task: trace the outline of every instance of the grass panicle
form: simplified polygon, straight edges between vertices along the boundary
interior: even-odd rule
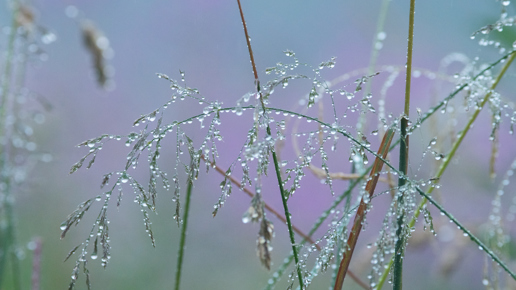
[[[215,200],[212,216],[216,218],[236,188],[251,197],[250,204],[242,219],[244,223],[252,222],[259,225],[256,242],[257,260],[266,270],[274,270],[264,289],[277,288],[280,280],[286,282],[289,288],[307,289],[328,270],[334,274],[327,284],[337,289],[345,288],[344,279],[348,273],[359,287],[379,289],[390,279],[395,289],[402,289],[404,268],[403,261],[418,218],[423,213],[423,227],[435,235],[438,223],[431,213],[438,211],[452,223],[493,261],[492,266],[504,271],[506,276],[516,280],[502,249],[507,243],[503,231],[501,197],[512,173],[507,173],[493,203],[491,223],[496,230],[491,231],[489,243],[479,239],[476,231],[454,216],[453,211],[432,195],[434,189],[447,187],[440,184],[451,161],[456,159],[459,147],[484,107],[490,109],[491,146],[489,175],[493,176],[503,120],[516,123],[514,106],[500,94],[498,85],[503,77],[512,76],[508,72],[516,53],[513,49],[497,50],[501,57],[484,65],[478,58],[472,61],[462,59],[467,68],[455,77],[414,67],[412,63],[413,56],[415,1],[410,2],[406,67],[398,65],[376,66],[378,55],[386,35],[384,31],[389,2],[383,0],[368,68],[346,73],[328,82],[325,74],[336,66],[337,59],[333,57],[314,66],[301,62],[292,50],[283,51],[288,60],[265,69],[265,75],[260,78],[241,1],[237,0],[238,8],[253,73],[254,84],[249,86],[249,92],[236,98],[230,106],[212,99],[187,84],[185,72],[180,70],[178,79],[164,74],[156,75],[169,84],[172,97],[154,110],[137,118],[132,124],[136,131],[123,135],[105,134],[82,142],[78,146],[88,152],[71,168],[70,173],[92,166],[106,143],[120,141],[128,147],[127,160],[119,169],[105,174],[101,182],[102,194],[82,202],[61,225],[61,238],[65,237],[97,202],[102,207],[86,239],[71,250],[66,257],[79,256],[72,271],[70,289],[74,287],[80,273],[86,275],[86,283],[90,288],[89,261],[99,258],[105,268],[110,260],[109,205],[114,192],[117,206],[131,195],[143,214],[144,229],[149,236],[152,246],[156,246],[150,214],[156,212],[159,195],[169,190],[175,203],[174,218],[180,230],[180,236],[174,289],[180,289],[186,259],[187,225],[192,227],[190,207],[193,200],[196,181],[202,169],[217,171],[220,176],[220,196]],[[298,198],[301,186],[314,181],[321,183],[333,199],[322,211],[309,231],[304,231],[291,209],[293,200]],[[361,281],[363,273],[350,271],[353,252],[366,243],[357,242],[359,235],[370,219],[367,215],[376,197],[387,199],[385,216],[369,254],[353,258],[358,262],[369,259],[371,272],[368,283]],[[427,109],[417,108],[417,116],[410,113],[412,79],[424,75],[429,81],[454,83],[450,93],[437,90],[435,102]],[[242,114],[251,117],[238,123],[247,129],[240,139],[230,136],[239,149],[231,151],[232,156],[217,147],[227,137],[225,129],[234,125],[228,118],[242,118]],[[404,69],[405,77],[403,112],[399,118],[388,112],[386,103],[392,94],[398,77]],[[277,91],[288,91],[292,82],[307,87],[306,94],[296,101],[293,110],[275,104]],[[452,119],[459,124],[466,121],[461,131],[428,136],[425,131],[429,127],[436,126],[453,111]],[[274,265],[273,243],[283,243],[272,238],[277,230],[285,230],[290,251],[280,265]],[[184,119],[166,122],[167,108],[183,104],[199,111]],[[472,35],[486,40],[489,33],[511,25],[506,14],[493,24],[482,27]],[[174,164],[169,178],[160,157],[164,150],[168,150],[164,139],[174,141],[175,157],[165,162]],[[281,199],[282,211],[275,210],[269,196],[261,193],[271,180]],[[416,156],[419,142],[425,144],[420,155],[420,164],[409,159],[409,135],[412,139],[411,156]],[[387,154],[393,149],[399,149],[399,167],[395,166]],[[142,168],[149,171],[147,180],[142,181],[136,171]],[[429,173],[427,163],[435,162],[439,165],[435,173]],[[370,120],[376,120],[375,129],[370,133],[365,131]],[[89,48],[94,58],[100,54],[90,41]],[[349,160],[351,171],[344,173],[341,165]],[[498,276],[485,274],[492,284],[498,283]],[[286,230],[273,225],[274,218],[286,225]],[[350,125],[351,118],[356,118],[357,125]],[[502,69],[494,76],[494,72],[501,63]],[[378,92],[375,84],[383,82]],[[220,159],[230,166],[220,166]],[[201,124],[194,129],[192,123]],[[378,145],[378,152],[371,149]],[[397,176],[397,184],[391,182]]]

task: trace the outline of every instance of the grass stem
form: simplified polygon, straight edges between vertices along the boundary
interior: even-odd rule
[[[399,159],[399,171],[403,174],[399,176],[398,183],[398,188],[402,189],[406,182],[406,178],[408,166],[409,142],[409,136],[407,135],[408,123],[410,108],[411,79],[412,69],[412,59],[413,45],[414,27],[415,5],[415,0],[411,0],[410,3],[408,40],[407,51],[406,80],[404,110],[404,114],[401,120],[400,152]],[[402,290],[402,278],[405,237],[403,228],[404,226],[405,215],[404,202],[404,194],[402,190],[398,194],[397,205],[399,213],[397,224],[398,224],[396,233],[397,239],[395,250],[394,271],[393,290]]]
[[[296,266],[300,288],[301,290],[305,289],[304,288],[303,278],[301,270],[299,266],[299,260],[295,238],[290,217],[290,213],[288,209],[287,197],[283,187],[283,183],[281,177],[281,173],[276,153],[274,149],[275,148],[271,148],[272,155],[279,187],[288,229]],[[264,117],[268,116],[263,97],[261,93],[260,84],[253,54],[249,36],[243,12],[241,5],[240,0],[237,0],[238,4],[247,44],[254,74],[257,91],[264,113]],[[269,125],[267,125],[267,135],[272,136],[271,130]]]
[[[349,235],[343,257],[340,264],[335,283],[334,290],[341,290],[356,244],[359,234],[360,234],[367,210],[368,204],[371,200],[377,183],[379,178],[379,174],[383,166],[383,161],[377,156],[371,170],[369,180],[366,185],[364,196],[361,201],[354,220],[353,226]],[[385,159],[389,151],[390,144],[394,135],[394,131],[391,127],[385,134],[377,154],[380,155]]]
[[[193,176],[189,175],[188,178],[187,185],[186,198],[184,212],[182,229],[181,234],[179,250],[178,254],[176,274],[175,285],[175,290],[180,290],[180,285],[182,266],[184,254],[186,236],[187,226],[189,214],[191,195],[193,186]]]

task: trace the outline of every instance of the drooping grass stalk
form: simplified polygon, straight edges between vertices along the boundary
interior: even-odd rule
[[[19,1],[13,2],[12,21],[7,48],[7,52],[4,71],[2,78],[2,90],[0,98],[0,136],[3,137],[3,141],[0,145],[0,178],[4,186],[3,192],[5,196],[3,204],[5,218],[7,226],[4,230],[0,230],[0,242],[2,245],[3,253],[0,257],[0,289],[5,279],[7,260],[11,258],[13,285],[14,289],[21,289],[20,282],[20,276],[18,258],[13,250],[16,243],[13,207],[12,189],[9,168],[8,143],[10,138],[7,135],[9,130],[6,129],[7,107],[9,103],[10,93],[11,78],[13,74],[13,68],[16,35],[18,26],[17,19],[19,11]]]
[[[446,155],[437,172],[435,178],[439,179],[446,169],[461,143],[482,109],[491,96],[493,92],[516,56],[516,51],[512,51],[509,55],[509,57],[491,87],[490,90],[483,99],[481,103],[476,107],[475,111],[470,118],[462,132],[458,134],[457,139],[453,145],[448,155]],[[472,240],[476,243],[516,280],[516,276],[495,256],[493,252],[486,247],[475,237],[465,229],[460,228],[467,233]],[[409,224],[409,228],[414,227],[415,223],[428,199],[435,187],[430,187],[427,192],[423,194],[424,197],[416,210],[414,215]],[[387,277],[394,260],[391,257],[391,260],[384,272],[378,283],[377,290],[381,289]],[[451,219],[451,215],[445,211],[441,211]],[[435,205],[434,202],[431,203]]]
[[[398,183],[398,188],[402,189],[406,182],[408,165],[409,143],[409,137],[407,134],[410,106],[411,81],[413,44],[414,28],[415,0],[411,0],[410,3],[408,40],[407,51],[406,76],[405,96],[404,109],[404,114],[400,122],[401,129],[399,163],[399,171],[403,174],[399,176]],[[404,226],[405,215],[404,200],[404,193],[401,189],[398,194],[397,203],[399,213],[396,232],[397,240],[395,249],[393,290],[402,290],[402,280],[403,260],[404,252],[403,248],[405,243]]]
[[[294,231],[292,230],[291,215],[289,211],[287,202],[288,198],[284,190],[281,176],[281,172],[275,149],[271,148],[272,155],[275,169],[281,197],[283,205],[291,244],[294,255],[300,288],[302,290],[304,289],[303,277],[299,264],[298,250],[295,241]],[[264,117],[267,117],[267,112],[261,91],[260,87],[260,83],[255,63],[249,36],[243,12],[241,5],[240,0],[237,0],[238,4],[245,35],[253,70],[257,92],[264,112]],[[268,123],[266,132],[269,137],[272,137],[271,129]]]
[[[183,222],[181,234],[180,243],[178,254],[176,274],[175,285],[175,290],[179,290],[180,288],[181,273],[182,269],[182,265],[184,254],[186,236],[187,226],[189,214],[190,202],[193,185],[193,178],[192,173],[188,175],[187,185],[186,198],[183,218]]]
[[[335,282],[334,290],[341,290],[343,285],[344,279],[350,263],[353,252],[365,218],[367,205],[371,200],[377,183],[379,178],[379,172],[381,171],[384,162],[378,157],[374,161],[373,167],[370,173],[370,179],[366,185],[364,196],[361,201],[355,217],[354,223],[350,233],[344,253]],[[394,136],[395,132],[391,127],[385,134],[377,154],[380,155],[385,159],[389,150],[390,144]]]

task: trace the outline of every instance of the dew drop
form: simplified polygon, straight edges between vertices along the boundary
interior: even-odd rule
[[[129,180],[129,178],[126,172],[124,171],[122,174],[120,181],[123,183],[127,183]]]

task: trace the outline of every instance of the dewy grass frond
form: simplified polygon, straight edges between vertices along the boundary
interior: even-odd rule
[[[271,214],[287,225],[289,242],[293,249],[268,282],[267,289],[272,289],[284,273],[290,273],[287,283],[292,287],[298,283],[301,290],[307,289],[315,277],[336,265],[344,253],[343,266],[335,277],[335,288],[341,287],[362,222],[366,225],[364,204],[368,201],[391,190],[399,191],[391,201],[382,225],[371,262],[378,257],[382,260],[373,266],[369,286],[354,277],[359,285],[366,289],[375,286],[376,279],[384,269],[384,258],[393,253],[402,259],[401,251],[415,222],[415,217],[409,224],[407,218],[415,209],[418,216],[423,207],[416,207],[419,196],[433,204],[513,277],[512,273],[492,249],[488,249],[443,207],[429,196],[437,179],[443,174],[444,168],[436,177],[419,179],[408,175],[408,136],[422,125],[430,116],[448,106],[449,102],[463,90],[470,92],[477,85],[482,92],[491,78],[486,72],[509,57],[506,68],[514,57],[514,51],[486,67],[473,68],[481,72],[474,76],[470,70],[462,84],[435,106],[422,115],[418,108],[418,116],[413,125],[409,124],[410,81],[413,74],[411,62],[411,43],[407,48],[409,52],[407,63],[404,115],[400,118],[385,117],[385,106],[379,102],[380,109],[373,104],[369,90],[372,78],[386,78],[384,73],[364,70],[355,82],[336,87],[337,83],[356,76],[348,73],[337,82],[326,82],[321,75],[321,70],[335,66],[335,58],[320,63],[319,68],[300,63],[292,50],[283,51],[294,63],[277,63],[275,67],[266,69],[265,74],[275,74],[275,78],[261,85],[241,4],[237,1],[253,71],[254,83],[250,92],[238,99],[235,106],[224,106],[218,101],[210,101],[197,90],[186,85],[184,71],[178,81],[158,73],[159,78],[168,80],[173,97],[157,109],[136,119],[132,126],[140,126],[141,130],[124,135],[105,135],[85,141],[79,145],[89,151],[71,168],[71,174],[82,167],[91,167],[107,140],[124,140],[128,148],[127,160],[120,170],[105,174],[102,181],[104,193],[81,204],[62,225],[63,237],[77,224],[96,201],[101,201],[101,209],[87,239],[70,251],[66,259],[74,255],[79,256],[72,273],[72,289],[81,269],[86,276],[86,283],[89,288],[89,273],[86,263],[101,253],[103,267],[109,260],[109,246],[107,206],[113,193],[118,191],[117,206],[121,203],[123,191],[128,184],[134,192],[134,198],[144,215],[144,225],[154,246],[154,240],[148,210],[155,211],[159,188],[157,181],[162,180],[165,191],[173,188],[172,199],[176,204],[174,218],[181,229],[176,274],[175,289],[179,288],[184,267],[187,225],[194,182],[201,169],[201,160],[205,161],[206,171],[213,169],[222,175],[221,194],[214,206],[213,217],[223,207],[235,186],[252,197],[251,205],[242,218],[242,222],[257,221],[260,225],[257,242],[259,261],[267,270],[272,266],[271,249],[273,226],[265,214]],[[343,193],[335,196],[333,201],[325,209],[308,234],[294,225],[288,203],[300,186],[303,177],[310,174],[333,194],[340,186],[334,173],[343,169],[335,169],[331,158],[337,156],[342,160],[342,154],[332,152],[343,147],[352,152],[348,159],[356,165],[346,177],[352,178]],[[223,138],[219,125],[224,121],[221,115],[229,112],[237,116],[246,115],[252,118],[237,154],[226,171],[221,170],[217,145]],[[297,104],[307,107],[301,113],[271,105],[274,88],[284,88],[294,79],[307,80],[311,83],[306,95]],[[378,129],[370,134],[382,136],[382,131],[388,128],[387,135],[391,137],[401,122],[401,137],[389,147],[384,141],[378,153],[370,149],[371,144],[361,129],[344,121],[349,112],[357,114],[359,119],[378,118]],[[372,176],[366,180],[366,165],[371,156],[375,157],[375,165],[382,164],[400,178],[399,185],[367,198],[381,173],[379,168],[370,166]],[[180,121],[163,124],[164,111],[170,104],[187,99],[204,107],[201,112]],[[175,140],[175,158],[171,179],[160,167],[159,157],[166,137]],[[274,210],[262,195],[262,183],[272,179],[277,182],[283,208],[283,214]],[[150,176],[148,185],[138,180],[134,171],[146,154]],[[386,95],[402,68],[396,65],[395,72],[387,70],[387,79],[383,85],[381,95]],[[400,168],[396,169],[385,155],[400,144]],[[447,166],[473,121],[459,135],[452,151],[442,162],[441,166]],[[185,129],[190,123],[199,121],[200,126],[195,135],[206,131],[206,135],[198,140]],[[285,139],[291,138],[303,145],[290,152],[284,149]],[[474,119],[489,98],[505,70],[501,74],[474,113]],[[310,124],[298,129],[289,127],[289,119],[297,119]],[[183,174],[187,175],[184,208],[180,202]],[[401,288],[402,267],[400,262],[395,275],[395,287]],[[299,69],[314,71],[313,78],[302,74],[286,75],[290,71]],[[413,0],[409,28],[409,44],[413,40]],[[394,251],[396,235],[392,232],[397,227],[406,231],[397,233],[398,248]],[[242,176],[239,182],[231,173],[240,167]],[[355,229],[348,229],[349,220],[356,213]],[[271,164],[274,163],[275,178],[266,176]],[[466,109],[471,108],[476,99],[466,97]],[[353,190],[360,194],[356,203],[351,203]],[[327,218],[332,219],[327,228],[321,228]],[[421,188],[429,183],[431,187],[426,194]],[[421,159],[435,152],[428,148]],[[377,283],[383,284],[390,270]],[[316,230],[323,232],[322,236],[314,237]],[[303,239],[296,244],[295,233]],[[377,31],[375,39],[385,38]],[[360,94],[365,94],[361,100],[353,99]],[[351,232],[356,238],[346,239]],[[354,245],[345,248],[347,242]],[[425,215],[430,212],[425,208]]]
[[[457,151],[467,133],[471,128],[474,122],[482,109],[491,96],[493,92],[516,56],[516,51],[512,51],[508,56],[507,60],[496,78],[489,91],[478,106],[461,133],[459,133],[458,138],[452,146],[450,153],[446,155],[437,172],[435,178],[440,178],[444,172]],[[434,191],[434,187],[430,187],[428,192],[424,193],[424,197],[417,209],[407,228],[414,228],[415,223],[428,199],[429,195]],[[465,233],[484,250],[498,263],[516,280],[516,276],[496,257],[492,251],[487,249],[476,237],[472,236],[469,231]],[[376,289],[381,289],[386,279],[391,267],[393,259],[386,268],[380,280]],[[452,216],[447,212],[441,211],[450,218]],[[465,228],[460,225],[461,229]],[[420,193],[422,192],[418,189]]]

